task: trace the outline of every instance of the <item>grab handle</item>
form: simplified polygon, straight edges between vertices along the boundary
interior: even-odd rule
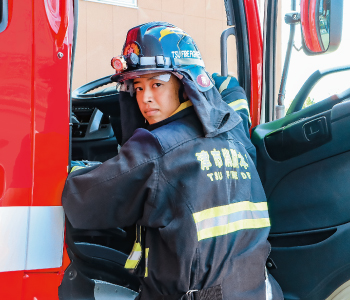
[[[0,33],[4,31],[7,27],[8,23],[8,0],[0,0]]]
[[[220,40],[220,46],[221,66],[221,75],[223,76],[227,76],[228,74],[227,52],[227,38],[231,35],[235,35],[235,28],[233,27],[229,27],[231,28],[228,28],[222,32]]]

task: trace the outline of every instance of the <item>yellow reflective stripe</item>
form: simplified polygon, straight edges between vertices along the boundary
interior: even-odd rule
[[[218,91],[220,92],[218,93],[222,93],[222,91],[224,91],[227,87],[231,79],[231,77],[227,77],[220,86]]]
[[[269,218],[265,218],[261,219],[246,219],[227,224],[220,226],[209,228],[202,230],[197,233],[198,237],[198,241],[205,239],[223,235],[231,233],[237,231],[245,229],[255,229],[259,228],[268,227],[270,226],[270,222]]]
[[[142,256],[142,252],[141,245],[140,243],[135,242],[132,250],[125,264],[124,268],[129,269],[135,269],[140,261]]]
[[[191,106],[193,106],[192,102],[190,100],[186,100],[188,101],[184,102],[181,104],[180,105],[170,116],[174,115],[179,112]]]
[[[246,99],[238,99],[236,100],[232,101],[234,102],[229,103],[229,106],[234,107],[240,104],[244,105],[242,104],[245,104],[248,108],[248,104]]]
[[[246,109],[248,113],[249,121],[251,122],[249,107],[247,101],[248,100],[242,99],[238,99],[240,100],[236,100],[230,103],[229,106],[236,111]]]
[[[249,109],[247,105],[247,104],[243,104],[239,106],[234,109],[236,111],[246,109],[249,113]]]
[[[146,248],[145,251],[145,277],[148,277],[148,262],[149,248]]]
[[[248,115],[249,113],[249,107],[247,101],[248,100],[242,99],[238,100],[237,100],[230,103],[229,106],[235,110],[235,111],[245,109],[248,111]]]
[[[125,264],[124,268],[127,269],[136,269],[137,266],[139,262],[139,260],[130,260],[128,259]]]
[[[196,223],[197,223],[203,220],[215,217],[231,214],[237,212],[246,210],[255,211],[260,211],[267,210],[267,203],[265,202],[254,203],[249,201],[242,201],[244,202],[239,202],[207,209],[200,212],[194,213],[193,215],[195,222]]]

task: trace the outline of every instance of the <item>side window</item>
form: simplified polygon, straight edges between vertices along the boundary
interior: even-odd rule
[[[287,73],[284,99],[285,111],[287,112],[290,105],[300,89],[305,82],[315,71],[350,65],[350,56],[348,50],[350,47],[350,19],[343,16],[342,36],[341,42],[339,48],[333,52],[328,54],[307,56],[302,49],[302,45],[301,28],[300,24],[295,25],[294,45],[291,54],[288,75]],[[304,104],[303,108],[307,107],[313,104],[323,100],[335,94],[343,92],[350,87],[349,80],[349,71],[345,71],[329,75],[322,78],[313,88]],[[291,1],[280,1],[277,40],[277,52],[276,75],[275,99],[276,103],[279,96],[280,86],[290,32],[290,25],[286,23],[284,19],[285,15],[291,12]],[[343,12],[350,11],[350,1],[343,1]],[[300,12],[300,5],[296,4],[296,11]]]
[[[350,76],[350,71],[345,71],[343,72],[331,74],[327,76],[322,78],[315,86],[310,93],[303,106],[304,109],[309,106],[325,99],[334,95],[334,94],[338,94],[350,88],[350,84],[349,80]]]

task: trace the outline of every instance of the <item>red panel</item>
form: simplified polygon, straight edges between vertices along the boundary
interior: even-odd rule
[[[0,34],[0,59],[1,63],[0,74],[0,206],[19,206],[38,205],[42,206],[61,205],[61,194],[67,173],[69,136],[69,90],[71,55],[74,19],[73,18],[73,0],[43,0],[21,1],[9,0],[9,23],[7,29]],[[69,262],[66,251],[64,254],[63,267],[47,270],[8,272],[0,272],[0,299],[23,300],[31,300],[58,299],[57,289],[62,279],[63,270]],[[49,9],[50,5],[59,8],[58,18],[54,20],[55,12]],[[55,24],[59,25],[55,31]]]
[[[0,33],[0,112],[0,164],[1,168],[0,183],[0,206],[28,206],[31,202],[32,176],[32,133],[31,111],[32,87],[32,48],[33,42],[32,1],[19,1],[9,0],[9,21],[6,30]],[[14,272],[0,272],[0,299],[22,300],[21,295],[23,280],[23,270]]]
[[[0,271],[0,299],[17,300],[22,300],[21,296],[23,273],[24,275],[23,271],[17,271],[15,272],[7,272],[1,273]]]
[[[1,63],[0,72],[0,163],[2,170],[2,182],[0,183],[2,191],[2,195],[0,199],[0,206],[15,206],[29,205],[31,201],[32,171],[31,162],[32,147],[31,126],[31,109],[32,87],[31,73],[32,67],[32,46],[33,42],[32,5],[31,1],[17,1],[9,0],[9,21],[7,29],[0,34],[0,59]]]
[[[71,53],[73,14],[72,1],[69,1],[69,7],[65,4],[67,0],[47,0],[43,1],[35,1],[34,46],[34,98],[33,107],[34,129],[34,175],[33,206],[61,205],[61,194],[67,174],[69,143],[69,84]],[[62,46],[62,27],[67,33],[67,27],[65,23],[68,15],[70,19],[70,27]],[[58,8],[59,14],[55,15],[51,10],[52,6]],[[62,24],[56,27],[57,21]]]
[[[25,273],[23,279],[22,300],[58,300],[58,288],[61,281],[61,277],[59,273],[37,273],[32,272],[28,273]],[[7,299],[12,299],[11,297]]]
[[[263,48],[262,37],[259,19],[259,13],[257,4],[256,0],[245,0],[244,3],[245,5],[249,45],[250,56],[251,74],[251,92],[250,107],[250,111],[252,122],[252,128],[256,126],[260,123],[261,102],[262,90],[262,60]]]

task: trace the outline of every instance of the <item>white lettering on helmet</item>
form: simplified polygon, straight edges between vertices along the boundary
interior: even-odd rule
[[[171,51],[173,58],[196,58],[201,59],[201,56],[199,51],[185,50],[181,51]]]

